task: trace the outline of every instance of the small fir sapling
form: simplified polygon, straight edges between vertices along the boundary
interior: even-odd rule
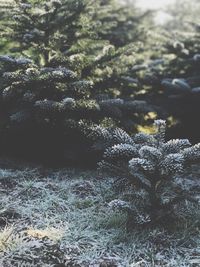
[[[190,168],[193,163],[199,162],[200,158],[200,143],[192,146],[188,139],[177,139],[165,141],[166,122],[162,120],[155,120],[155,126],[158,132],[152,135],[141,133],[137,134],[132,138],[124,132],[119,132],[122,134],[117,136],[116,132],[110,134],[106,133],[102,134],[105,146],[108,146],[103,155],[103,159],[99,164],[99,170],[107,172],[120,177],[118,184],[123,192],[126,201],[118,199],[111,201],[110,206],[119,208],[128,212],[129,217],[128,224],[141,224],[162,222],[171,219],[175,214],[175,207],[183,202],[190,201],[197,201],[197,195],[200,189],[199,182],[189,176],[184,175]]]

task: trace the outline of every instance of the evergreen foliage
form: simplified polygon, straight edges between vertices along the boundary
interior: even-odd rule
[[[192,142],[199,141],[199,127],[197,123],[199,111],[199,28],[197,24],[187,22],[189,26],[195,27],[196,31],[188,37],[187,33],[175,35],[161,47],[161,42],[147,35],[148,30],[152,24],[152,17],[150,12],[142,12],[137,10],[134,4],[130,5],[123,4],[116,0],[53,0],[49,1],[27,0],[15,0],[11,2],[1,1],[1,17],[0,21],[1,35],[3,41],[1,50],[0,69],[1,133],[12,138],[10,134],[16,135],[17,130],[29,139],[29,135],[25,129],[32,129],[31,133],[37,129],[38,133],[37,138],[46,128],[45,133],[55,131],[64,137],[54,139],[66,140],[66,129],[76,129],[78,138],[85,135],[89,141],[89,132],[95,132],[99,127],[112,133],[114,126],[122,128],[130,133],[138,130],[140,125],[150,125],[158,113],[164,119],[171,114],[178,123],[176,129],[167,133],[169,138],[191,137]],[[163,40],[169,39],[170,34],[165,32]],[[91,138],[90,144],[97,141]],[[102,152],[101,144],[99,140],[99,147]],[[9,56],[4,54],[6,49]],[[1,141],[5,146],[7,142]],[[160,105],[159,109],[154,105]],[[150,40],[146,41],[147,36]]]
[[[198,24],[189,23],[189,28],[187,32],[178,36],[179,41],[174,44],[173,47],[169,45],[168,48],[168,53],[173,54],[174,58],[169,64],[167,68],[167,74],[164,74],[165,77],[161,80],[161,86],[164,91],[166,96],[168,97],[169,109],[174,117],[178,120],[178,124],[172,129],[170,135],[177,137],[186,137],[190,138],[194,142],[199,142],[200,130],[199,124],[196,122],[199,120],[200,106],[200,89],[199,91],[200,83],[200,75],[199,68],[200,64],[199,55],[200,50],[199,43],[199,29]]]
[[[146,101],[139,100],[134,96],[139,88],[138,80],[128,76],[136,59],[136,53],[142,46],[137,42],[143,40],[145,35],[141,22],[148,17],[148,13],[141,14],[133,7],[129,8],[112,0],[107,1],[81,0],[74,1],[70,0],[41,1],[33,0],[14,0],[12,6],[3,8],[2,27],[2,37],[10,41],[9,54],[0,56],[0,79],[1,123],[2,147],[8,152],[8,146],[17,152],[25,148],[26,152],[32,155],[32,149],[36,150],[35,155],[46,150],[48,155],[59,154],[61,158],[66,157],[71,153],[75,157],[84,153],[84,149],[88,151],[93,141],[89,139],[86,133],[97,125],[109,127],[117,125],[131,132],[137,130],[138,125],[146,123],[144,115],[155,109],[152,105],[148,105]]]
[[[106,134],[104,139],[108,141],[107,148],[104,153],[103,159],[99,164],[100,170],[108,172],[112,174],[116,177],[120,177],[117,184],[124,193],[125,200],[115,200],[111,202],[111,206],[120,208],[126,210],[129,215],[129,224],[137,223],[141,224],[162,222],[171,219],[176,213],[176,208],[181,202],[192,201],[197,201],[197,197],[199,193],[199,183],[194,179],[190,179],[189,174],[186,178],[183,174],[189,173],[192,164],[200,161],[200,143],[192,146],[187,139],[173,139],[165,142],[166,123],[162,120],[156,120],[155,125],[157,132],[152,135],[140,133],[132,137],[122,131],[119,135],[114,132],[112,138],[110,134],[106,139]],[[115,144],[110,146],[111,143]]]
[[[199,89],[200,85],[199,66],[199,53],[200,49],[199,44],[199,26],[195,23],[187,22],[187,31],[183,32],[183,31],[167,33],[162,31],[165,38],[158,43],[157,50],[160,48],[159,52],[153,51],[152,65],[145,65],[140,81],[146,91],[146,95],[144,99],[149,98],[150,102],[161,107],[167,114],[163,118],[169,117],[171,121],[171,125],[167,132],[167,138],[189,138],[194,143],[199,142],[200,128],[198,123],[200,110],[200,93]]]
[[[146,35],[146,31],[144,31],[143,21],[149,18],[149,12],[143,14],[136,10],[134,6],[130,7],[120,4],[119,1],[113,0],[104,1],[102,0],[78,0],[74,1],[70,0],[47,1],[25,0],[27,1],[15,0],[14,6],[6,11],[7,19],[3,21],[4,26],[3,35],[12,42],[14,42],[12,51],[21,53],[25,56],[31,56],[37,64],[45,66],[56,66],[61,65],[71,69],[79,74],[82,79],[89,79],[93,81],[96,90],[101,93],[105,91],[118,96],[125,94],[132,95],[137,88],[137,81],[133,80],[127,79],[128,74],[136,61],[136,53],[141,47]]]
[[[64,67],[42,67],[35,64],[29,59],[25,58],[16,58],[9,56],[0,56],[1,73],[0,77],[1,81],[0,91],[1,111],[1,129],[0,134],[4,136],[1,139],[1,145],[7,150],[11,149],[16,151],[29,150],[28,154],[32,154],[32,149],[46,150],[44,144],[53,151],[49,153],[51,156],[54,150],[63,158],[63,153],[68,159],[66,145],[75,145],[77,151],[74,156],[79,155],[81,150],[84,155],[83,147],[88,150],[89,143],[93,141],[88,138],[86,129],[90,129],[91,125],[96,124],[107,126],[118,124],[125,128],[132,130],[134,124],[141,121],[138,114],[142,117],[142,114],[147,113],[152,110],[152,107],[147,105],[146,101],[115,99],[110,99],[108,96],[103,98],[94,97],[92,93],[93,87],[93,82],[79,79],[76,73]],[[84,139],[87,137],[88,142]]]
[[[170,15],[169,20],[168,20],[166,25],[163,25],[166,30],[169,31],[174,32],[175,30],[181,32],[188,31],[188,22],[191,22],[198,23],[198,16],[200,9],[200,4],[198,0],[192,0],[194,1],[186,0],[182,0],[181,4],[181,6],[179,1],[178,0],[174,1],[171,5],[169,5],[165,8],[166,12]]]

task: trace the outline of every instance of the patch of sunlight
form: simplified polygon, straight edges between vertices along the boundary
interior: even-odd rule
[[[152,125],[148,125],[144,126],[140,125],[137,126],[137,131],[140,132],[148,134],[154,134],[156,133],[156,129],[153,124]],[[148,112],[144,117],[145,121],[149,120],[153,120],[157,119],[157,113],[155,112]]]
[[[16,233],[16,229],[12,226],[8,227],[7,225],[3,230],[0,231],[0,252],[3,252],[7,250],[11,250],[10,251],[20,246],[23,242],[23,237],[18,233]]]
[[[141,89],[143,90],[140,90],[137,92],[136,93],[134,92],[135,95],[140,95],[148,93],[147,92],[147,90],[145,89]]]
[[[149,120],[150,119],[154,120],[157,119],[157,113],[155,112],[148,112],[144,117],[145,120]]]
[[[177,124],[179,121],[172,116],[171,116],[167,118],[167,122],[169,127],[171,127]]]
[[[176,1],[174,0],[161,0],[163,1],[157,0],[140,0],[136,1],[136,2],[138,6],[143,8],[146,9],[154,9],[154,10],[163,8],[170,4],[172,4]]]
[[[154,18],[156,23],[161,25],[165,23],[167,23],[167,21],[171,19],[171,16],[166,12],[162,11],[169,5],[171,5],[175,3],[175,0],[141,0],[137,0],[136,2],[137,6],[145,10],[149,9],[152,10],[156,10],[157,12],[157,14],[155,14],[155,18]],[[130,0],[129,0],[130,2],[132,1]]]
[[[116,125],[116,123],[114,122],[112,118],[104,118],[101,122],[102,127],[106,127],[104,128],[111,127],[115,127]]]
[[[0,233],[0,251],[4,251],[7,247],[9,247],[10,240],[14,230],[12,227],[8,228],[9,227],[5,227]]]
[[[31,228],[26,231],[26,233],[30,236],[35,238],[42,239],[46,237],[53,241],[57,241],[62,239],[65,233],[68,228],[64,227],[58,228],[52,227],[48,227],[44,229],[37,229]]]
[[[137,127],[137,131],[140,132],[147,134],[155,134],[156,132],[156,130],[154,126],[153,125],[151,126],[146,126],[138,125]]]

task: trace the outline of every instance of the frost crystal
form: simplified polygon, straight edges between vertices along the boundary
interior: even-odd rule
[[[148,146],[143,146],[139,151],[140,156],[143,158],[151,160],[153,162],[157,161],[162,158],[162,154],[161,150],[158,149],[154,147]]]
[[[131,169],[131,170],[136,172],[138,171],[145,170],[143,171],[148,171],[150,172],[154,170],[154,167],[151,162],[145,159],[137,158],[133,158],[133,159],[129,161],[129,166]]]
[[[127,144],[118,144],[120,145],[115,145],[112,147],[107,149],[104,154],[104,158],[109,159],[113,159],[111,160],[122,158],[128,158],[132,157],[137,154],[137,151],[135,147],[131,145]]]
[[[116,199],[114,200],[110,202],[109,202],[108,206],[113,209],[130,209],[130,205],[126,202],[122,200],[118,199]]]

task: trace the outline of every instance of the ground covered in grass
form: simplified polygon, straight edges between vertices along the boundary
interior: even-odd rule
[[[128,233],[126,229],[126,215],[110,209],[108,203],[116,197],[112,189],[114,180],[107,177],[101,177],[94,171],[88,171],[69,169],[52,170],[39,167],[24,166],[9,168],[4,165],[0,172],[0,266],[5,267],[17,266],[24,267],[45,267],[49,266],[60,267],[130,267],[163,266],[175,267],[182,266],[199,266],[200,264],[199,210],[193,210],[191,206],[187,208],[192,215],[192,220],[184,219],[173,228],[162,228],[134,229]]]

